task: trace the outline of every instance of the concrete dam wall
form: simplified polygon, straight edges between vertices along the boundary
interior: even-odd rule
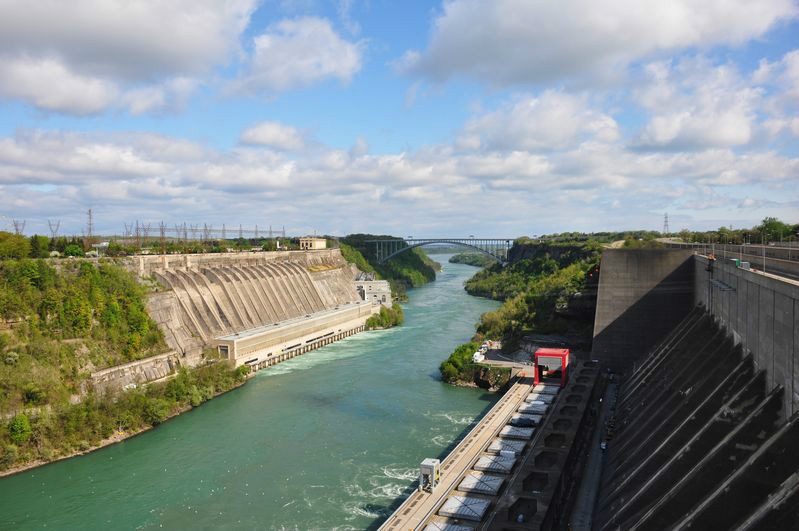
[[[95,385],[117,387],[164,377],[180,366],[193,366],[201,362],[206,348],[218,348],[235,365],[254,360],[253,368],[271,365],[276,358],[281,361],[362,330],[365,321],[379,306],[363,300],[353,281],[357,269],[345,261],[337,249],[328,250],[182,255],[137,256],[129,259],[127,266],[142,277],[155,280],[164,289],[148,298],[148,312],[164,333],[166,342],[173,352],[101,371],[94,375]],[[281,352],[267,363],[258,358],[259,344],[235,352],[236,341],[219,341],[242,336],[247,331],[247,338],[261,337],[261,343]],[[220,343],[232,346],[220,349]],[[246,354],[247,360],[239,359]]]
[[[783,412],[789,416],[799,410],[799,282],[740,268],[730,260],[715,259],[712,268],[708,268],[708,259],[691,251],[671,249],[659,250],[607,249],[602,256],[592,355],[618,372],[628,372],[696,306],[700,304],[753,359],[755,366],[765,371],[769,390],[781,385],[785,391]]]
[[[618,326],[612,345],[599,335],[595,337],[595,355],[622,373],[620,391],[592,528],[600,530],[721,529],[753,530],[794,529],[799,521],[799,297],[799,282],[737,267],[732,261],[693,255],[675,268],[674,250],[646,251],[650,256],[632,254],[643,251],[625,250],[629,258],[619,261],[619,254],[607,251],[603,256],[596,332]],[[625,300],[607,288],[645,285],[655,277],[663,278],[648,289],[639,290],[639,296]],[[629,265],[662,261],[661,268],[673,268],[675,273],[664,276],[647,269]],[[664,336],[659,337],[663,321],[675,319],[682,313],[683,318]],[[659,305],[640,304],[640,299],[660,292]],[[688,277],[690,289],[668,297],[669,287],[684,286]],[[651,334],[652,347],[642,352],[640,337]],[[608,319],[608,308],[614,308],[615,319]],[[603,275],[610,279],[603,292]]]
[[[694,304],[694,264],[692,251],[683,250],[627,249],[607,249],[602,253],[592,352],[594,357],[600,359],[605,366],[621,371],[630,366],[673,329],[691,309]]]

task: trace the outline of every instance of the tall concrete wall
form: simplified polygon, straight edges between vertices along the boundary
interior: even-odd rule
[[[695,280],[695,303],[704,305],[710,313],[742,346],[745,352],[751,352],[757,368],[765,370],[768,390],[781,385],[784,389],[784,410],[788,416],[799,411],[799,282],[738,268],[731,261],[716,260],[711,271],[707,271],[708,259],[702,256],[696,256]]]
[[[675,249],[607,249],[602,253],[597,305],[594,328],[592,356],[617,371],[624,371],[643,356],[684,318],[695,302],[693,293],[694,265],[691,251]]]
[[[765,371],[769,391],[781,385],[785,389],[783,411],[789,416],[799,410],[799,282],[736,267],[732,260],[717,259],[711,271],[707,270],[708,258],[677,249],[657,250],[608,249],[602,256],[592,355],[614,370],[629,371],[634,363],[661,341],[694,306],[702,305],[747,353],[751,353],[756,367]]]
[[[150,313],[161,327],[170,347],[187,357],[190,364],[198,360],[203,347],[208,346],[215,337],[231,334],[311,314],[361,300],[353,282],[353,271],[337,250],[270,253],[233,253],[229,255],[196,255],[152,257],[137,257],[135,266],[141,275],[152,276],[170,291],[152,297],[149,307]]]

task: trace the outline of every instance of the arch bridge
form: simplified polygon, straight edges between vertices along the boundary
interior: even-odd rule
[[[379,263],[384,263],[396,256],[411,249],[427,245],[451,245],[463,247],[492,257],[503,264],[507,262],[508,252],[514,240],[513,238],[422,238],[418,239],[412,238],[385,238],[381,239],[366,240],[367,244],[374,245],[375,255]]]

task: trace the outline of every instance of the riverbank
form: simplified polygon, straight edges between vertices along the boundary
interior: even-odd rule
[[[196,406],[187,405],[171,413],[160,423],[156,425],[146,426],[130,431],[119,431],[110,436],[103,439],[100,442],[85,449],[77,450],[71,453],[63,455],[51,460],[38,460],[4,470],[0,470],[0,478],[7,477],[44,466],[87,454],[106,447],[123,442],[154,429],[160,425],[178,416],[193,410],[203,405],[205,402]],[[246,384],[248,380],[254,376],[254,372],[247,375],[244,380],[235,384],[232,388],[219,392],[207,400],[218,397],[234,390]]]
[[[24,531],[80,529],[86,531],[181,531],[187,529],[228,529],[234,531],[257,529],[369,529],[385,518],[408,492],[422,458],[444,456],[500,396],[473,388],[459,388],[441,383],[437,365],[461,342],[470,336],[478,316],[499,306],[494,301],[468,296],[462,283],[474,273],[469,266],[445,263],[436,281],[408,291],[404,326],[353,336],[260,371],[234,393],[226,393],[151,430],[83,456],[0,479],[0,528]]]
[[[0,474],[14,473],[73,456],[84,454],[155,427],[187,410],[200,405],[243,384],[249,373],[249,367],[230,368],[225,362],[214,362],[194,369],[180,369],[173,378],[126,391],[87,394],[80,403],[60,403],[34,414],[18,413],[4,426],[0,448]]]

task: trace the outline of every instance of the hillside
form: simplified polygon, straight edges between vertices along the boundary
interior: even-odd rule
[[[509,263],[504,267],[498,264],[479,271],[466,283],[465,288],[472,295],[484,296],[504,301],[500,308],[482,315],[472,342],[457,348],[449,358],[440,365],[442,379],[451,383],[470,384],[474,383],[478,367],[471,362],[471,354],[483,339],[501,340],[505,352],[517,351],[524,336],[530,334],[565,334],[582,337],[584,341],[589,342],[595,309],[600,245],[594,242],[541,243],[523,239],[515,242],[509,253]]]
[[[383,264],[378,263],[375,254],[374,246],[366,243],[367,240],[382,238],[401,239],[390,236],[381,236],[366,234],[353,234],[340,239],[341,252],[345,259],[354,264],[364,272],[374,272],[377,278],[389,281],[396,298],[400,300],[406,298],[405,293],[408,288],[420,286],[435,280],[436,273],[440,268],[440,264],[431,259],[419,248],[415,248],[400,254]]]
[[[483,268],[491,266],[497,263],[497,260],[483,253],[469,252],[464,252],[452,256],[449,260],[450,263],[456,263],[469,265]]]
[[[94,393],[89,375],[94,371],[167,351],[161,332],[144,309],[148,289],[137,282],[134,275],[109,261],[63,260],[52,262],[40,259],[17,260],[0,260],[0,471],[32,463],[45,462],[92,448],[113,435],[119,438],[157,424],[186,407],[199,404],[218,393],[229,389],[241,382],[244,374],[218,363],[183,373],[173,380],[112,395]]]

